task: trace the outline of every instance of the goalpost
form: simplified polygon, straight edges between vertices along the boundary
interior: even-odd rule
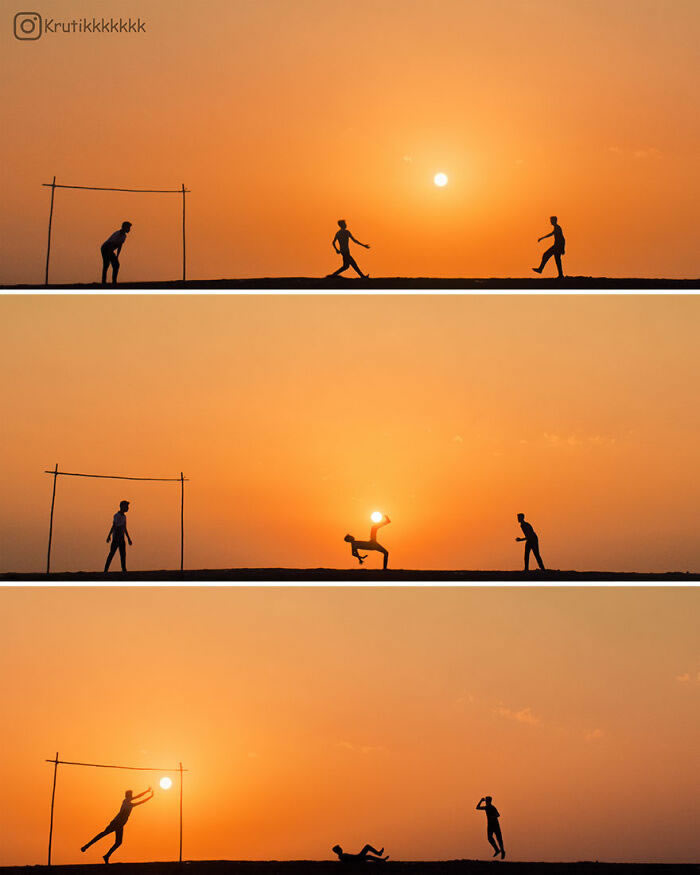
[[[186,195],[189,191],[182,182],[181,188],[172,190],[152,190],[87,186],[58,184],[54,175],[52,183],[43,183],[43,187],[51,187],[51,195],[48,228],[48,235],[45,272],[45,286],[49,285],[49,268],[51,244],[52,221],[54,205],[55,193],[56,188],[87,190],[92,191],[107,191],[137,193],[176,194],[181,194],[182,198],[182,281],[186,281],[186,228],[185,224],[186,214]]]
[[[68,765],[88,767],[143,771],[179,773],[179,862],[182,863],[183,809],[182,805],[183,789],[183,772],[188,770],[183,768],[181,761],[176,769],[160,769],[152,767],[137,767],[118,765],[110,765],[59,760],[58,751],[55,758],[44,760],[54,764],[53,784],[51,800],[51,808],[48,847],[48,866],[51,867],[51,858],[55,799],[58,765]]]
[[[180,571],[184,571],[184,483],[189,481],[181,471],[179,477],[174,478],[134,477],[130,476],[78,473],[59,471],[57,462],[54,470],[47,470],[43,472],[54,476],[51,505],[46,568],[46,574],[50,574],[50,567],[53,525],[56,491],[56,484],[58,476],[83,477],[101,479],[112,479],[134,481],[180,483]]]

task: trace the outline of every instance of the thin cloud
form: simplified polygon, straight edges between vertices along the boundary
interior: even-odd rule
[[[593,742],[598,740],[602,738],[605,734],[602,729],[596,728],[586,733],[585,738],[586,742]]]
[[[495,713],[502,718],[529,725],[535,726],[539,726],[543,725],[541,719],[534,714],[529,706],[517,711],[512,710],[503,706],[499,706]]]

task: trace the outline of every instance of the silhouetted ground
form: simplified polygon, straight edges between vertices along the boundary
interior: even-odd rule
[[[92,581],[111,582],[134,581],[153,582],[220,581],[243,582],[267,581],[280,582],[344,582],[349,584],[380,583],[407,583],[427,581],[446,584],[460,582],[487,582],[509,581],[536,584],[566,582],[654,582],[661,583],[684,582],[688,583],[700,580],[700,573],[682,572],[649,573],[637,572],[573,571],[549,570],[544,572],[536,571],[417,570],[401,569],[331,569],[325,568],[303,569],[279,568],[230,568],[222,569],[135,571],[124,574],[118,570],[106,574],[101,571],[77,572],[23,573],[7,572],[0,574],[0,581],[65,581],[77,584]]]
[[[348,866],[335,861],[197,861],[178,863],[159,862],[138,864],[110,863],[117,871],[116,875],[339,875],[343,873],[371,870],[375,865],[384,866],[386,875],[485,875],[496,867],[505,866],[512,875],[590,875],[687,875],[696,875],[699,868],[696,864],[617,864],[593,862],[547,863],[506,861],[457,860],[436,862],[411,862],[389,861],[383,864],[365,864],[361,866]],[[0,867],[0,875],[94,875],[105,870],[105,865],[95,865],[12,867]]]
[[[149,282],[120,282],[116,288],[120,291],[135,290],[244,290],[282,289],[295,291],[310,290],[341,290],[349,292],[372,290],[451,290],[500,290],[504,289],[565,291],[579,289],[640,290],[694,290],[700,288],[700,279],[619,278],[572,276],[559,280],[555,278],[528,276],[523,278],[481,278],[379,277],[366,280],[339,277],[332,279],[308,277],[275,277]],[[92,292],[104,289],[115,290],[111,284],[104,286],[96,282],[90,283],[0,286],[5,289],[25,290],[36,289],[73,290]]]

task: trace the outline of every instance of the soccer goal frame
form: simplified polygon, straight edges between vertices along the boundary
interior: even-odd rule
[[[186,194],[190,192],[182,182],[180,189],[166,190],[154,190],[122,188],[59,184],[54,175],[52,183],[43,183],[42,186],[51,188],[50,208],[49,213],[47,248],[45,270],[45,286],[49,286],[49,270],[51,246],[52,223],[54,207],[55,194],[56,188],[97,191],[123,192],[145,194],[180,194],[182,198],[182,282],[186,281]]]
[[[130,481],[180,483],[180,571],[184,571],[184,485],[188,480],[181,471],[179,477],[175,478],[149,477],[141,477],[67,472],[59,470],[58,462],[53,470],[45,470],[44,473],[53,475],[53,483],[47,553],[46,574],[50,573],[51,552],[57,478],[61,476],[74,477],[81,477],[97,479],[110,479]]]
[[[141,767],[77,762],[60,760],[58,751],[56,757],[44,761],[54,764],[50,817],[50,823],[48,845],[48,866],[51,867],[51,861],[54,815],[55,800],[58,766],[64,765],[137,771],[179,773],[179,862],[182,863],[183,821],[183,773],[189,769],[184,769],[181,761],[176,769],[161,769],[153,767]]]

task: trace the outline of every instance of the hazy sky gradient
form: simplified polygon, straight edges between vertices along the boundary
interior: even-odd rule
[[[52,484],[44,469],[142,476],[186,476],[186,568],[357,566],[342,536],[368,537],[370,512],[379,508],[393,519],[381,536],[397,568],[519,569],[523,565],[516,514],[524,511],[540,535],[543,559],[550,568],[619,571],[699,570],[700,481],[697,459],[700,419],[696,396],[699,374],[697,296],[126,296],[6,297],[0,300],[0,367],[4,376],[0,550],[3,570],[43,570]],[[179,486],[63,478],[57,485],[53,570],[101,569],[112,516],[122,498],[130,499],[131,570],[179,566]]]
[[[324,275],[338,265],[330,246],[337,218],[346,218],[357,237],[373,246],[360,263],[374,275],[528,276],[538,259],[550,214],[558,214],[568,240],[566,270],[571,275],[698,277],[699,119],[697,100],[700,7],[695,0],[491,0],[487,3],[470,0],[358,0],[351,5],[314,0],[210,0],[205,7],[152,0],[118,6],[63,0],[42,6],[43,13],[57,18],[115,14],[146,19],[146,35],[48,35],[29,43],[12,37],[14,6],[3,0],[3,205],[0,214],[0,282],[43,282],[49,193],[43,182],[143,188],[189,187],[189,274],[198,278],[271,275]],[[177,197],[57,192],[51,277],[55,282],[94,281],[100,269],[99,245],[125,218],[135,223],[123,257],[123,280],[177,279],[180,275],[180,206]],[[431,182],[436,171],[447,172],[451,184],[439,191]]]
[[[3,837],[0,864],[45,863],[53,767],[43,761],[59,751],[63,759],[131,765],[186,766],[184,856],[188,859],[329,859],[333,843],[351,848],[380,843],[396,859],[490,858],[483,813],[473,811],[480,796],[490,793],[500,811],[508,856],[515,860],[698,861],[698,742],[698,589],[263,589],[0,589],[0,651],[3,669]],[[82,856],[78,849],[116,813],[125,789],[141,790],[161,776],[66,767],[59,770],[54,845],[55,863],[101,862],[99,844]],[[115,861],[177,859],[177,794],[157,790],[156,798],[133,813]]]

